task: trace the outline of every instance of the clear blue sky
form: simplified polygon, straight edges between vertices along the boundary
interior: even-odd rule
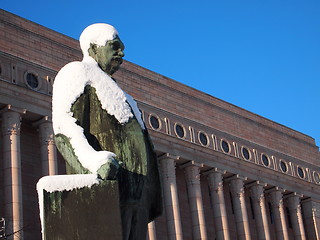
[[[315,138],[319,147],[320,143],[320,0],[237,0],[179,1],[170,0],[152,1],[140,0],[105,1],[93,0],[89,1],[61,0],[49,1],[1,0],[1,8],[57,31],[77,39],[84,28],[90,24],[100,22],[112,24],[118,29],[121,38],[126,46],[125,59],[243,108]]]

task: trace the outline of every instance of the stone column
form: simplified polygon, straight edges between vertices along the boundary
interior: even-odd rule
[[[156,234],[155,222],[153,221],[149,223],[148,226],[148,240],[155,240],[157,239]]]
[[[10,104],[6,108],[1,110],[2,116],[3,154],[3,162],[4,184],[4,203],[7,234],[15,233],[7,239],[19,240],[23,238],[23,213],[22,194],[21,173],[20,138],[21,114],[23,114],[27,111],[12,107]]]
[[[266,205],[265,207],[264,187],[267,185],[256,180],[256,182],[248,184],[247,186],[250,190],[253,207],[254,212],[257,231],[257,236],[259,240],[266,240],[266,239],[270,240],[270,233],[268,221],[267,216]]]
[[[185,171],[188,193],[189,202],[190,206],[192,222],[192,231],[194,240],[206,240],[207,237],[204,212],[203,208],[201,188],[200,181],[200,167],[204,166],[201,164],[197,164],[193,161],[192,161],[181,166]]]
[[[276,234],[277,240],[289,240],[289,238],[286,221],[285,212],[283,202],[283,194],[284,190],[280,188],[276,187],[273,188],[267,191],[268,192],[270,197],[272,210],[274,217],[274,221],[276,232]]]
[[[208,180],[211,196],[213,206],[214,224],[215,222],[216,239],[219,240],[230,240],[228,222],[226,208],[224,196],[223,185],[223,175],[227,171],[223,171],[216,168],[215,168],[211,170],[207,172],[206,172]]]
[[[305,240],[306,238],[305,232],[303,224],[300,201],[301,195],[299,195],[295,193],[292,193],[286,196],[286,198],[288,203],[288,207],[290,212],[291,219],[293,231],[295,239],[296,240]]]
[[[168,234],[168,240],[183,240],[182,230],[180,217],[180,213],[177,187],[176,180],[175,166],[175,162],[180,157],[176,157],[169,155],[171,154],[167,154],[159,158],[163,186],[164,202],[165,211],[166,217],[166,222]]]
[[[54,135],[53,130],[52,123],[51,119],[47,116],[34,123],[33,122],[33,126],[38,127],[41,150],[42,170],[43,177],[44,176],[50,175],[54,175],[58,174],[57,159],[57,152],[54,140]]]
[[[250,234],[247,210],[246,207],[245,197],[244,186],[244,181],[247,178],[236,175],[226,180],[229,181],[231,195],[233,202],[233,206],[235,217],[236,224],[237,234],[239,240],[249,240],[251,239]]]
[[[302,201],[302,206],[304,215],[305,223],[307,227],[305,230],[306,230],[307,239],[320,239],[320,202],[317,200],[310,198],[309,198]]]

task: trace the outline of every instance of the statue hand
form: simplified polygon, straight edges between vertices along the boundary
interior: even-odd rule
[[[112,158],[108,158],[106,163],[101,166],[98,170],[97,173],[101,179],[106,180],[115,180],[120,166],[119,162],[113,157]]]

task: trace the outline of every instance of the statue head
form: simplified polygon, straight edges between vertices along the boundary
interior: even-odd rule
[[[97,23],[89,26],[83,31],[80,37],[80,44],[85,60],[85,58],[90,57],[94,59],[98,64],[100,68],[110,76],[119,69],[122,62],[122,58],[124,55],[123,51],[124,49],[124,45],[119,38],[117,30],[111,25],[101,23]]]

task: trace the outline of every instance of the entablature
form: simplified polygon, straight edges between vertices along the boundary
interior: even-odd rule
[[[298,183],[313,183],[315,186],[320,185],[320,168],[301,159],[295,158],[285,153],[255,143],[232,135],[196,122],[148,105],[144,103],[140,103],[139,105],[143,112],[144,120],[156,145],[157,150],[165,152],[165,146],[168,146],[168,152],[181,157],[180,162],[191,160],[199,161],[206,164],[210,167],[221,167],[227,170],[226,167],[231,171],[239,170],[249,175],[255,175],[259,176],[263,171],[266,176],[272,177],[271,174],[277,177],[273,180],[282,179],[285,184],[288,180]],[[217,163],[219,165],[210,166]]]

